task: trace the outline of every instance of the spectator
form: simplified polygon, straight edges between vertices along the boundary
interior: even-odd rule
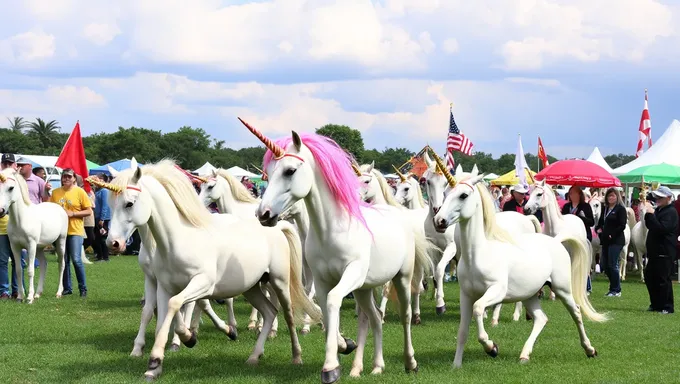
[[[673,267],[673,260],[676,255],[676,247],[678,228],[678,213],[671,204],[674,195],[668,187],[661,186],[652,192],[656,198],[657,209],[654,209],[650,203],[646,203],[646,212],[644,216],[645,223],[649,231],[647,236],[646,243],[648,261],[645,270],[645,280],[651,303],[648,310],[665,314],[674,313],[674,305],[673,290],[671,278]]]
[[[85,234],[84,223],[84,218],[92,214],[92,212],[90,200],[86,192],[75,184],[75,173],[72,169],[68,168],[63,170],[61,177],[61,187],[54,190],[50,199],[50,201],[60,205],[66,212],[69,219],[66,243],[65,261],[66,267],[64,272],[63,283],[64,288],[63,295],[72,295],[71,274],[70,264],[73,263],[81,297],[87,297],[87,291],[85,271],[81,257],[81,253]]]
[[[15,299],[18,297],[18,284],[17,277],[14,266],[15,258],[12,252],[7,231],[7,227],[8,219],[7,212],[1,212],[0,223],[0,299],[9,299],[10,295],[9,278],[10,274],[7,267],[11,268],[11,297]],[[0,162],[0,171],[9,168],[17,169],[17,166],[14,155],[10,153],[3,153]],[[22,273],[22,285],[23,283],[23,268],[25,268],[25,259],[21,257]]]
[[[44,168],[42,167],[36,167],[32,169],[32,171],[34,174],[35,175],[42,179],[46,181],[46,172]]]
[[[602,248],[601,255],[601,265],[603,265],[610,282],[609,291],[605,296],[612,297],[621,297],[621,289],[619,271],[619,256],[625,243],[624,234],[624,230],[627,225],[627,214],[619,192],[616,188],[609,188],[605,195],[605,201],[601,208],[602,212],[598,223],[595,229],[599,237]]]
[[[96,225],[94,234],[95,236],[95,241],[93,245],[96,255],[96,261],[109,262],[109,255],[108,248],[106,244],[109,223],[111,218],[110,209],[108,202],[109,191],[105,188],[96,187],[94,214]],[[100,174],[96,176],[103,181],[106,182],[106,175]]]
[[[83,249],[87,249],[90,248],[94,251],[95,236],[94,232],[95,224],[94,211],[93,213],[83,219],[86,237],[84,238],[83,245]],[[86,193],[90,201],[91,208],[95,208],[95,198],[94,193],[92,190]],[[83,178],[79,175],[76,175],[76,185],[81,188],[85,187],[84,186]],[[85,261],[89,262],[86,254],[83,254],[82,257]]]
[[[528,200],[526,194],[528,193],[528,189],[523,186],[519,184],[513,186],[511,190],[511,199],[504,204],[502,210],[505,211],[515,211],[523,214],[527,214],[524,211],[524,207]],[[539,221],[542,222],[542,213],[540,209],[533,213]]]
[[[38,204],[49,200],[49,192],[51,188],[50,184],[46,183],[44,179],[34,174],[32,162],[26,158],[20,157],[16,163],[19,168],[19,172],[26,182],[28,188],[29,198],[32,204]]]

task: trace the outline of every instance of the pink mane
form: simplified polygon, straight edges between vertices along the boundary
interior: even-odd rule
[[[359,181],[351,166],[350,156],[335,142],[331,139],[317,134],[308,134],[302,133],[300,137],[303,143],[311,152],[336,203],[352,217],[358,220],[371,232],[361,211],[360,207],[371,207],[365,202],[360,198],[359,190],[360,186]],[[273,158],[273,152],[267,150],[263,159],[263,169],[266,169]],[[292,142],[292,137],[289,136],[276,141],[277,145],[285,148]]]

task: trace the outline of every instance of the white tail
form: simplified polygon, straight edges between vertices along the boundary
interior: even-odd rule
[[[542,233],[542,229],[540,221],[533,215],[529,215],[527,216],[534,226],[536,233]]]
[[[604,322],[610,319],[606,314],[598,313],[594,308],[589,300],[586,290],[587,278],[590,268],[590,253],[583,241],[571,236],[561,239],[561,242],[566,249],[570,250],[571,262],[571,270],[572,294],[576,303],[581,308],[581,313],[593,321],[598,322]]]

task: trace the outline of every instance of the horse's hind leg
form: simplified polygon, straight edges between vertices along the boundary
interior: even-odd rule
[[[55,247],[57,255],[59,272],[58,285],[56,296],[58,298],[62,297],[63,289],[63,277],[65,269],[65,256],[64,258],[65,253],[66,235],[61,237],[55,242]]]
[[[575,300],[570,290],[566,290],[557,288],[556,291],[557,296],[562,302],[569,312],[577,327],[582,347],[584,348],[585,352],[588,357],[594,357],[598,355],[587,336],[584,326],[581,312],[579,307],[575,302]]]
[[[625,281],[626,276],[627,264],[627,248],[624,244],[624,246],[619,255],[619,272],[621,281]]]
[[[225,303],[227,308],[228,316],[228,324],[233,328],[234,332],[236,332],[237,326],[237,321],[235,317],[233,304],[234,298],[229,298],[225,300]]]
[[[209,316],[215,327],[223,332],[232,340],[236,340],[238,335],[236,327],[231,325],[227,325],[221,318],[219,318],[212,308],[208,299],[202,299],[197,302],[196,308],[199,308]],[[197,327],[197,322],[192,316],[192,330],[195,330]],[[200,317],[200,312],[196,309],[193,316],[196,317]]]
[[[270,280],[269,286],[273,292],[271,296],[272,300],[272,304],[277,308],[279,303],[280,303],[286,323],[288,327],[290,335],[292,352],[292,364],[302,364],[301,349],[296,329],[292,306],[292,301],[290,293],[290,281],[275,277]],[[276,330],[272,330],[273,336],[276,336]]]
[[[156,284],[154,280],[147,276],[145,276],[145,297],[149,298],[146,299],[142,311],[140,325],[138,333],[134,341],[133,349],[129,356],[136,357],[141,357],[143,354],[143,349],[145,345],[145,335],[146,329],[153,316],[156,305]]]
[[[44,254],[44,249],[36,249],[36,258],[38,259],[40,267],[40,275],[36,292],[34,298],[36,299],[43,295],[42,294],[44,289],[45,275],[46,277],[47,262],[46,258]]]
[[[441,260],[437,264],[435,268],[435,274],[434,278],[436,283],[436,313],[440,315],[446,312],[446,307],[444,299],[444,292],[443,281],[446,267],[452,260],[456,253],[456,246],[454,241],[453,243],[448,244],[442,255]]]
[[[266,297],[258,283],[254,287],[243,293],[244,296],[253,307],[263,315],[264,321],[262,332],[258,336],[255,346],[247,361],[247,364],[257,365],[260,358],[264,353],[264,344],[268,334],[271,329],[274,317],[276,316],[277,310]]]
[[[386,314],[387,304],[389,300],[389,295],[392,288],[392,284],[389,280],[382,288],[382,297],[379,310],[380,312],[381,318],[381,322],[384,323],[384,319]]]
[[[417,362],[414,356],[415,354],[412,343],[411,324],[411,302],[410,304],[411,277],[405,274],[401,273],[392,279],[394,289],[396,289],[399,302],[400,320],[402,324],[404,335],[404,362],[406,372],[418,372],[418,367]],[[377,351],[378,348],[378,340],[380,343],[380,358],[382,362],[382,328],[380,328],[380,341],[375,334],[376,330],[374,328],[375,347]],[[384,361],[382,365],[384,368]]]
[[[357,347],[351,369],[350,376],[355,377],[359,377],[363,370],[363,357],[368,331],[369,323],[373,331],[375,348],[374,355],[373,374],[378,374],[383,372],[384,368],[384,362],[381,345],[382,341],[382,323],[380,315],[376,307],[373,295],[372,290],[360,290],[354,291],[354,297],[360,308],[359,315],[359,321],[357,335]]]
[[[494,327],[498,325],[502,306],[501,302],[494,307],[494,309],[492,317],[491,326]],[[486,309],[485,312],[486,314]]]
[[[522,302],[517,302],[515,305],[515,309],[513,313],[513,321],[519,321],[521,315],[522,307]]]
[[[279,298],[275,291],[269,282],[265,287],[267,293],[266,296],[271,302],[277,310],[280,310],[279,302]],[[268,338],[271,339],[275,338],[277,336],[278,328],[278,316],[276,316],[273,321],[272,328],[268,335]]]
[[[524,363],[528,362],[537,338],[541,332],[548,320],[540,305],[540,298],[533,296],[528,299],[525,302],[527,312],[532,316],[533,322],[533,327],[529,337],[525,343],[520,355],[520,363]]]

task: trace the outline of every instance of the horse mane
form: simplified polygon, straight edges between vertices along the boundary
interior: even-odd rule
[[[387,204],[392,206],[399,207],[403,206],[397,202],[394,196],[391,192],[391,187],[388,185],[386,180],[380,171],[374,168],[372,171],[373,176],[377,178],[376,179],[380,187],[382,194]],[[363,168],[364,166],[360,167]],[[361,170],[364,171],[364,169]]]
[[[486,240],[494,240],[507,243],[514,244],[515,242],[510,234],[504,229],[497,225],[496,218],[496,209],[492,198],[486,186],[480,182],[475,185],[480,197],[484,229]],[[466,174],[458,181],[464,181],[470,178],[471,174]]]
[[[409,180],[411,184],[415,187],[418,201],[422,207],[426,207],[427,206],[424,200],[422,190],[420,186],[420,183],[415,179],[409,176]]]
[[[551,202],[555,203],[558,218],[562,218],[563,216],[561,212],[561,210],[557,201],[556,194],[549,186],[545,186],[543,187],[544,191],[549,190],[552,195],[552,199]]]
[[[168,194],[182,218],[195,227],[203,228],[209,226],[212,222],[211,214],[199,199],[193,186],[185,174],[180,171],[176,168],[176,163],[172,160],[165,159],[153,164],[148,164],[141,167],[143,176],[149,176],[158,181]],[[110,183],[125,188],[129,185],[135,171],[134,169],[129,169],[119,173]]]
[[[25,204],[30,205],[32,204],[29,195],[27,184],[25,180],[22,175],[18,172],[12,175],[18,185],[22,196],[22,198]]]
[[[258,203],[258,201],[242,183],[238,181],[235,177],[228,173],[225,169],[219,168],[216,172],[217,175],[225,179],[230,189],[232,195],[235,200],[239,202],[248,203]]]
[[[313,156],[333,199],[339,208],[347,212],[350,217],[358,220],[371,232],[360,208],[370,206],[362,200],[358,191],[360,187],[359,180],[352,168],[352,161],[349,154],[340,147],[336,142],[329,138],[318,134],[303,133],[299,135],[304,145],[309,149]],[[272,152],[268,148],[263,159],[263,169],[266,169],[274,157]],[[280,147],[285,148],[292,142],[292,137],[288,136],[275,141]]]

